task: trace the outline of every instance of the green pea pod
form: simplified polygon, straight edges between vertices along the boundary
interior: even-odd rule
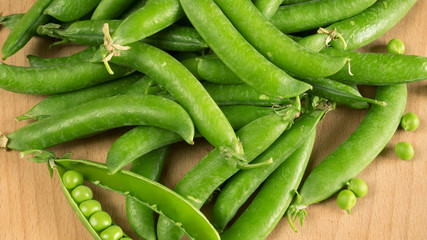
[[[301,3],[306,2],[311,0],[283,0],[282,3],[282,5],[287,5]]]
[[[41,101],[28,111],[15,119],[19,121],[29,119],[33,119],[38,120],[54,115],[56,115],[66,110],[78,105],[100,98],[114,96],[119,94],[123,92],[141,78],[142,74],[137,73],[132,75],[113,81],[99,85],[71,92],[60,94],[53,95],[46,98]]]
[[[329,100],[335,102],[339,105],[345,105],[357,109],[365,109],[369,107],[368,103],[374,104],[382,106],[386,106],[387,103],[385,102],[373,99],[362,97],[359,91],[355,88],[351,86],[335,81],[325,78],[304,78],[302,80],[307,82],[313,86],[312,93],[317,96],[328,99]]]
[[[220,60],[218,58],[211,55],[206,55],[208,56],[200,57],[196,58],[197,64],[197,69],[198,75],[202,79],[209,82],[213,83],[224,84],[237,84],[242,83],[242,80],[235,74]]]
[[[321,33],[323,34],[318,34],[310,35],[301,39],[298,40],[298,43],[303,46],[314,51],[319,52],[323,49],[328,46],[331,37],[330,36],[330,35]]]
[[[134,160],[158,148],[182,141],[182,137],[173,132],[155,127],[143,126],[138,126],[124,134],[113,143],[108,153],[106,162],[108,167],[112,173],[115,173]],[[249,123],[263,116],[274,113],[273,109],[269,108],[250,106],[229,106],[221,108],[233,128],[237,130]],[[201,136],[197,131],[194,138],[201,137]]]
[[[318,0],[314,1],[310,1],[299,4],[289,5],[280,7],[270,21],[275,26],[284,33],[293,33],[322,27],[353,16],[363,11],[376,2],[376,0]]]
[[[50,15],[60,21],[65,22],[69,22],[77,20],[87,14],[95,8],[101,0],[53,0],[51,4],[44,10],[44,14]]]
[[[253,163],[259,163],[267,161],[269,159],[273,159],[272,163],[268,165],[254,169],[249,169],[244,171],[240,171],[227,180],[218,197],[213,208],[212,215],[212,223],[218,231],[222,232],[226,226],[232,219],[239,209],[264,181],[273,171],[277,168],[297,149],[302,145],[315,129],[319,121],[323,118],[326,111],[318,110],[307,113],[298,118],[290,129],[284,132],[272,145],[253,161]],[[313,145],[313,140],[310,144]]]
[[[217,148],[213,150],[185,175],[179,182],[174,189],[174,191],[187,199],[197,208],[201,208],[212,193],[229,178],[238,171],[238,167],[230,165],[221,155]],[[240,129],[237,134],[242,142],[248,163],[260,154],[272,144],[290,125],[297,113],[294,109],[290,108],[282,115],[277,114],[269,115],[257,119]],[[160,217],[157,227],[158,240],[162,240],[181,239],[182,233],[179,229],[175,228],[174,225],[165,218]]]
[[[200,51],[209,47],[203,39],[197,32],[194,28],[190,27],[182,26],[172,26],[155,34],[150,37],[141,40],[146,43],[157,47],[166,51],[178,51],[185,52]]]
[[[53,1],[51,0],[37,0],[27,12],[22,17],[8,36],[4,43],[2,47],[3,60],[4,60],[18,51],[35,35],[38,26],[44,24],[50,20],[49,16],[44,15],[43,12],[48,5]]]
[[[78,21],[71,24],[62,24],[62,25],[50,23],[39,27],[37,31],[39,35],[62,39],[66,41],[69,41],[84,45],[99,45],[104,43],[104,35],[102,31],[102,26],[108,22],[110,34],[114,33],[115,31],[122,22],[122,20],[86,20],[84,21]],[[194,28],[182,26],[171,26],[153,35],[141,40],[141,41],[168,51],[198,51],[208,48],[208,46]]]
[[[333,57],[318,53],[314,51],[304,48],[279,30],[264,17],[253,4],[250,0],[215,0],[219,7],[223,10],[225,14],[244,37],[260,52],[273,63],[295,76],[312,77],[324,77],[332,75],[341,69],[346,63],[348,59],[344,57]],[[211,46],[215,53],[221,58],[212,46]],[[222,59],[226,64],[228,63]],[[241,50],[239,47],[237,50]]]
[[[131,15],[133,13],[141,8],[146,4],[147,0],[139,0],[135,2],[127,9],[125,11],[120,17],[120,19],[124,19]]]
[[[185,110],[178,104],[170,100],[157,96],[130,95],[126,96],[118,96],[100,99],[83,104],[77,106],[61,113],[25,126],[6,136],[1,136],[8,139],[0,147],[17,150],[38,149],[43,149],[68,141],[78,138],[95,134],[115,127],[134,125],[151,125],[170,130],[178,134],[189,143],[193,143],[194,129],[193,123]]]
[[[270,19],[276,12],[281,4],[282,4],[283,0],[255,0],[254,3],[255,5],[264,16],[265,17],[268,19]]]
[[[120,56],[113,56],[111,62],[131,67],[149,76],[161,87],[166,90],[184,107],[191,117],[198,131],[214,146],[220,148],[223,154],[232,157],[241,158],[244,153],[239,140],[237,138],[231,126],[224,115],[214,101],[200,83],[184,66],[171,56],[159,49],[143,43],[134,43],[127,46],[133,50],[120,51]],[[101,56],[100,59],[104,59],[105,54],[103,50],[106,50],[101,47],[100,52]]]
[[[212,97],[219,106],[232,105],[240,105],[238,104],[250,105],[263,106],[286,105],[292,103],[289,99],[273,97],[269,96],[258,91],[246,84],[227,84],[227,85],[207,83],[203,83],[203,86]]]
[[[394,134],[399,124],[406,105],[407,95],[406,84],[380,87],[377,89],[376,100],[387,101],[387,106],[383,107],[373,105],[357,129],[336,149],[330,154],[318,165],[313,170],[304,182],[299,192],[300,197],[291,205],[287,211],[288,218],[290,219],[296,216],[304,216],[306,206],[319,202],[331,196],[338,191],[352,178],[358,174],[373,161],[378,154],[382,151]]]
[[[60,159],[56,158],[53,153],[41,150],[29,150],[35,155],[28,160],[35,161],[44,162],[48,161],[50,166],[62,172],[69,170],[73,170],[82,174],[84,179],[96,185],[118,193],[135,200],[170,220],[193,240],[195,239],[220,240],[219,235],[204,215],[187,200],[168,188],[159,183],[127,170],[122,170],[115,174],[109,174],[107,167],[104,164],[86,160],[79,160],[62,158]],[[22,156],[29,153],[27,152],[20,155]]]
[[[198,32],[222,61],[240,78],[246,83],[259,91],[272,96],[285,98],[297,96],[311,88],[308,84],[302,83],[294,79],[270,62],[246,41],[234,27],[221,10],[212,0],[201,0],[197,1],[185,0],[180,0],[181,4],[187,16]],[[244,19],[249,19],[246,15]]]
[[[156,238],[155,226],[154,217],[154,212],[149,208],[142,204],[138,201],[130,197],[126,197],[126,213],[129,223],[134,231],[142,238],[148,240],[155,240]],[[170,147],[164,147],[153,151],[135,160],[131,166],[130,171],[134,172],[142,176],[155,181],[158,181],[162,172],[163,166],[170,151]]]
[[[148,0],[144,6],[127,17],[117,28],[112,37],[112,41],[114,44],[125,45],[141,40],[158,32],[171,25],[181,18],[184,14],[178,0]]]
[[[119,18],[122,13],[130,6],[135,2],[137,1],[135,0],[101,0],[95,9],[91,17],[92,20],[100,20],[115,19]]]
[[[42,68],[20,67],[0,63],[0,88],[13,92],[31,94],[52,94],[68,92],[88,87],[122,77],[134,72],[134,70],[129,68],[118,66],[112,66],[116,72],[116,75],[110,75],[106,72],[103,64],[99,63],[92,63],[85,61],[87,62],[80,62],[69,65],[64,65]]]
[[[264,240],[270,234],[282,218],[292,200],[301,181],[309,160],[315,139],[315,131],[313,131],[303,145],[298,149],[267,178],[264,182],[258,193],[244,212],[221,236],[221,240],[232,240],[236,239],[247,240]]]
[[[73,42],[78,44],[87,45],[93,46],[94,45],[98,46],[104,43],[104,35],[102,31],[102,28],[105,23],[108,23],[110,29],[110,33],[113,33],[122,22],[122,20],[84,20],[82,21],[78,21],[71,23],[61,24],[51,23],[41,26],[37,29],[37,33],[42,36],[47,36]]]
[[[10,15],[4,16],[0,16],[0,27],[3,26],[4,26],[12,30],[16,27],[19,22],[24,15],[25,14],[12,14]]]
[[[372,53],[364,53],[340,50],[332,48],[327,48],[321,51],[329,55],[345,56],[351,59],[350,73],[348,69],[343,69],[329,78],[353,84],[372,85],[386,85],[408,83],[427,79],[427,57],[398,54]]]
[[[83,50],[77,53],[70,56],[55,58],[43,58],[32,55],[28,55],[27,58],[29,61],[30,66],[34,68],[53,67],[56,65],[65,65],[77,63],[83,61],[87,61],[93,56],[97,49],[97,47],[90,47],[88,48]]]
[[[402,19],[417,1],[418,0],[378,0],[376,3],[364,11],[352,17],[328,26],[327,29],[332,30],[336,29],[343,37],[345,40],[346,44],[345,46],[341,40],[333,40],[331,43],[334,48],[351,50],[359,48],[373,41],[382,35],[394,26],[398,22]]]

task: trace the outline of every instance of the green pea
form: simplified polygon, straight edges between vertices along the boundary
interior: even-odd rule
[[[62,179],[65,187],[69,190],[71,190],[78,186],[83,184],[83,175],[78,172],[71,170],[64,173]]]
[[[102,240],[116,240],[120,239],[123,235],[123,231],[119,226],[115,225],[109,227],[103,231],[101,232],[100,236]]]
[[[407,160],[405,161],[412,159],[414,155],[414,150],[412,146],[409,142],[398,142],[395,147],[395,151],[398,157],[403,160]]]
[[[75,202],[79,204],[87,200],[89,200],[93,198],[93,194],[92,190],[88,187],[84,185],[80,185],[72,190],[71,195]]]
[[[419,126],[420,122],[419,118],[415,113],[409,112],[402,117],[401,122],[401,127],[406,131],[412,131],[416,130]]]
[[[87,219],[88,218],[94,213],[102,210],[101,204],[96,200],[89,200],[82,202],[79,206],[79,207],[81,211],[84,215]]]
[[[112,224],[112,220],[109,214],[104,211],[100,211],[95,213],[89,218],[89,221],[94,230],[98,231],[98,232],[103,230],[110,226]]]
[[[388,51],[389,53],[402,54],[405,52],[405,44],[399,39],[393,39],[391,40],[390,40],[387,46]]]
[[[339,194],[337,198],[337,203],[340,208],[346,210],[350,215],[350,210],[353,208],[356,203],[356,197],[354,193],[352,191],[348,190],[342,190]]]
[[[361,179],[357,178],[354,178],[350,180],[347,185],[348,185],[348,189],[354,193],[357,198],[360,198],[366,195],[368,191],[368,187],[365,181]]]

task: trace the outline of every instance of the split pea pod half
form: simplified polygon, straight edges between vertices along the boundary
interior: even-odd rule
[[[65,22],[69,22],[74,21],[79,19],[87,14],[97,6],[100,0],[53,0],[51,4],[44,10],[44,14],[49,15],[55,18],[60,21]]]
[[[101,209],[102,207],[98,200],[93,199],[93,192],[88,186],[83,185],[84,177],[78,172],[71,170],[67,170],[57,165],[53,162],[56,157],[52,152],[40,150],[29,150],[21,153],[21,158],[29,154],[34,154],[34,156],[27,159],[39,163],[48,162],[48,168],[52,177],[53,172],[53,168],[55,169],[59,180],[61,184],[61,188],[67,200],[75,213],[84,226],[95,240],[116,239],[121,239],[127,237],[127,236],[120,227],[114,224],[109,214]]]
[[[351,59],[351,76],[348,69],[343,69],[329,78],[353,84],[374,85],[384,85],[408,83],[427,79],[427,57],[398,54],[372,53],[363,53],[351,51],[347,51],[331,48],[327,48],[321,51],[334,56],[345,56]]]
[[[91,101],[85,104],[79,105],[64,112],[25,126],[7,135],[2,137],[3,142],[1,147],[16,150],[39,149],[43,149],[78,138],[95,134],[106,130],[123,126],[136,125],[150,125],[170,130],[179,134],[187,142],[193,144],[194,127],[192,122],[186,111],[178,104],[170,100],[158,96],[130,95],[128,96],[118,96]]]
[[[322,27],[353,16],[363,11],[376,2],[376,0],[318,0],[314,1],[310,1],[299,4],[290,5],[286,5],[279,8],[276,13],[271,19],[271,23],[284,33],[293,33]]]
[[[103,64],[99,63],[91,63],[86,61],[84,62],[80,62],[69,65],[64,65],[41,68],[23,67],[14,66],[0,63],[0,88],[13,92],[31,94],[54,94],[72,91],[88,87],[104,82],[119,78],[135,71],[126,67],[116,66],[112,66],[118,75],[110,75],[106,72]]]
[[[238,167],[230,165],[228,161],[221,155],[220,151],[217,148],[213,150],[185,175],[179,182],[174,189],[174,191],[187,199],[197,208],[201,208],[213,192],[230,177],[238,171]],[[252,161],[255,158],[271,145],[290,125],[294,118],[299,112],[292,107],[284,110],[284,112],[268,115],[257,119],[240,129],[237,133],[242,142],[248,162]],[[157,227],[158,240],[173,239],[179,240],[182,236],[182,232],[178,229],[170,222],[165,218],[160,217]],[[268,162],[261,164],[268,164]]]
[[[112,173],[115,173],[131,162],[157,149],[177,142],[182,141],[182,137],[175,133],[164,129],[148,126],[139,126],[130,130],[117,139],[110,148],[108,153],[106,162],[107,166]],[[274,114],[274,109],[270,108],[251,106],[229,106],[221,108],[233,128],[237,130],[249,123],[265,115]],[[197,131],[194,137],[202,137]]]
[[[49,21],[50,17],[42,13],[48,7],[52,0],[37,0],[32,6],[19,20],[16,24],[11,32],[8,36],[2,47],[3,60],[14,54],[22,48],[35,34],[38,26],[42,25]]]
[[[149,76],[161,87],[169,92],[179,104],[181,104],[191,117],[198,131],[214,146],[220,149],[223,154],[231,157],[243,160],[243,150],[241,144],[227,119],[199,81],[192,75],[190,71],[174,58],[165,52],[152,46],[140,42],[127,45],[133,50],[128,50],[120,51],[120,56],[112,56],[111,62],[122,65],[128,66],[141,72]],[[105,49],[101,46],[100,53],[99,60],[104,59]]]
[[[52,153],[47,154],[42,150],[33,150],[30,152],[35,155],[32,159],[32,161],[44,162],[48,161],[50,166],[62,172],[72,170],[81,174],[85,180],[103,188],[113,191],[133,199],[155,211],[171,221],[192,239],[220,240],[219,235],[204,215],[187,200],[166,187],[154,181],[127,170],[122,170],[115,174],[109,174],[107,167],[103,164],[86,160],[66,159],[68,158],[57,159]]]
[[[283,163],[297,149],[302,145],[315,129],[319,121],[323,118],[325,111],[321,110],[316,110],[305,113],[297,119],[290,129],[284,132],[271,146],[255,159],[252,163],[259,163],[264,162],[271,158],[273,159],[271,164],[257,168],[240,171],[232,176],[223,187],[214,205],[212,212],[212,223],[218,231],[222,232],[227,225],[236,214],[239,209],[249,198],[271,173]],[[311,145],[314,144],[312,140]]]
[[[353,50],[368,44],[376,39],[392,28],[395,24],[401,20],[417,1],[418,0],[378,0],[370,7],[364,11],[354,16],[333,24],[326,28],[329,30],[335,30],[342,35],[346,43],[346,48],[342,41],[338,40],[333,40],[331,43],[334,48]]]
[[[180,0],[181,4],[187,16],[196,29],[206,42],[223,62],[238,76],[246,83],[259,91],[274,97],[281,97],[285,98],[297,96],[311,88],[311,86],[294,79],[270,62],[245,40],[241,34],[237,31],[218,6],[211,0],[201,0],[197,1],[185,0]],[[246,15],[244,19],[249,19]]]
[[[282,218],[292,200],[304,174],[306,168],[309,161],[315,138],[315,131],[313,131],[303,145],[300,147],[265,180],[262,186],[250,204],[240,217],[224,232],[220,235],[222,240],[232,240],[236,239],[245,240],[264,240],[270,234]],[[251,226],[249,229],[247,226]]]
[[[155,222],[153,210],[141,203],[130,197],[126,197],[126,215],[130,225],[135,232],[142,238],[148,240],[156,240]],[[165,161],[170,151],[170,146],[166,146],[152,151],[145,155],[140,157],[133,162],[130,171],[131,171],[154,181],[158,181],[161,175]]]
[[[215,0],[215,1],[239,32],[261,53],[269,60],[273,63],[294,76],[313,77],[325,77],[333,74],[342,69],[348,59],[344,57],[333,57],[313,51],[303,47],[280,31],[263,16],[250,0]],[[213,46],[211,46],[215,53],[221,58]],[[225,64],[227,64],[226,59],[222,59]],[[238,47],[236,51],[241,49]]]
[[[372,162],[375,158],[383,149],[394,134],[399,124],[406,105],[407,93],[406,84],[378,87],[375,99],[387,102],[387,106],[384,107],[373,105],[357,129],[336,149],[330,154],[318,165],[313,170],[304,182],[295,201],[286,212],[291,225],[293,227],[292,218],[299,216],[301,224],[306,213],[304,209],[308,206],[326,199],[344,187],[347,182],[358,174]]]

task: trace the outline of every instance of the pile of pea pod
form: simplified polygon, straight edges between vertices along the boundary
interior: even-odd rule
[[[5,38],[1,51],[4,62],[0,64],[0,91],[10,97],[9,104],[19,98],[31,99],[26,106],[11,105],[14,116],[10,118],[9,110],[2,110],[0,148],[7,150],[7,158],[24,158],[48,170],[57,182],[48,184],[62,190],[69,205],[93,239],[106,240],[115,239],[180,240],[185,234],[189,239],[206,240],[217,239],[244,240],[279,239],[273,232],[284,228],[299,232],[311,231],[302,227],[304,221],[317,221],[310,213],[311,205],[333,198],[336,210],[345,217],[371,194],[381,194],[381,189],[367,193],[375,182],[362,180],[359,174],[385,150],[400,125],[407,134],[415,134],[424,128],[416,113],[407,113],[413,86],[425,87],[427,76],[427,57],[405,54],[405,43],[397,39],[383,43],[381,51],[366,53],[366,48],[397,24],[416,5],[426,9],[427,4],[413,0],[98,0],[28,0],[26,11],[0,16],[0,36]],[[346,134],[346,139],[338,139],[331,145],[325,146],[324,127],[329,115],[351,117],[351,133],[328,132],[329,138]],[[418,150],[407,140],[396,145],[395,159],[410,160]],[[120,194],[125,211],[109,211],[111,191]],[[32,49],[27,57],[30,66],[19,65],[14,59]],[[308,161],[320,151],[326,151],[319,164]],[[178,175],[175,171],[183,172],[172,184],[168,177]],[[72,48],[73,54],[65,56],[59,51]],[[330,129],[337,131],[342,123],[336,122]],[[33,184],[37,184],[39,176],[33,176]],[[406,42],[407,49],[418,47]],[[68,239],[72,236],[62,235],[57,239]],[[209,205],[209,211],[201,210],[204,205]]]

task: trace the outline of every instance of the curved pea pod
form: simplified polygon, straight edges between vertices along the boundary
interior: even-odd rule
[[[203,86],[212,97],[219,106],[234,105],[250,105],[263,106],[286,105],[292,103],[289,99],[273,97],[267,95],[260,92],[246,84],[229,84],[223,85],[221,84],[203,83]]]
[[[100,0],[53,0],[51,4],[44,10],[44,14],[50,15],[60,21],[65,22],[69,22],[74,21],[86,15],[97,6]]]
[[[18,51],[35,35],[38,26],[44,24],[49,21],[50,17],[43,14],[43,12],[48,5],[53,1],[51,0],[37,0],[32,6],[19,20],[14,27],[10,34],[9,34],[2,47],[3,60],[4,60]]]
[[[298,40],[298,43],[303,46],[314,51],[319,52],[326,47],[327,47],[330,41],[330,35],[328,34],[319,33],[319,34],[310,35]]]
[[[357,129],[339,146],[318,165],[313,170],[304,182],[299,192],[299,196],[287,211],[288,218],[290,219],[296,216],[300,217],[301,224],[306,213],[304,209],[311,204],[319,202],[331,196],[342,188],[350,179],[354,177],[367,167],[384,148],[394,134],[399,124],[405,108],[407,96],[406,84],[380,87],[377,88],[376,100],[387,101],[387,106],[383,107],[375,105],[371,108]],[[288,221],[292,224],[292,221]]]
[[[315,131],[313,131],[303,145],[300,147],[265,180],[262,186],[250,204],[240,217],[224,232],[220,235],[222,240],[232,240],[236,239],[247,240],[265,240],[282,218],[292,200],[301,181],[308,163],[314,143],[315,135]],[[247,226],[251,226],[249,229]]]
[[[228,161],[222,157],[218,149],[214,149],[184,176],[173,190],[187,199],[197,208],[201,208],[212,193],[229,178],[238,171],[238,167],[230,165]],[[240,129],[237,133],[242,142],[248,163],[254,159],[271,145],[290,125],[297,113],[294,109],[287,109],[285,115],[272,114],[257,119]],[[169,239],[181,239],[182,233],[179,229],[175,228],[174,225],[165,218],[160,217],[157,227],[158,240]]]
[[[178,134],[189,143],[193,143],[194,129],[193,123],[185,110],[178,104],[170,100],[158,96],[130,95],[128,96],[118,96],[96,100],[75,107],[61,113],[25,126],[6,136],[7,140],[1,147],[5,147],[16,150],[37,149],[43,149],[78,138],[98,133],[110,129],[122,126],[137,125],[151,125],[170,130]]]
[[[17,24],[18,24],[20,20],[24,15],[25,14],[13,14],[5,16],[0,16],[0,29],[2,25],[10,29],[11,30],[13,30]]]
[[[171,25],[181,18],[184,14],[178,0],[148,0],[143,7],[137,10],[123,20],[114,33],[112,37],[112,41],[114,44],[125,45],[141,40],[158,32]]]
[[[97,49],[96,47],[90,47],[88,48],[83,50],[77,53],[70,56],[55,58],[43,58],[32,55],[28,55],[27,58],[31,67],[35,68],[52,67],[59,65],[63,65],[74,64],[83,61],[87,61],[93,56]]]
[[[143,204],[171,221],[192,239],[220,240],[219,235],[204,215],[187,200],[168,188],[159,183],[127,170],[122,170],[114,174],[110,174],[107,168],[104,164],[86,160],[67,159],[67,156],[60,159],[55,157],[53,153],[41,150],[30,150],[35,156],[28,159],[32,161],[48,162],[50,167],[57,169],[62,169],[59,171],[73,170],[82,174],[85,180],[103,188],[116,192]]]
[[[124,134],[113,143],[108,153],[106,162],[109,169],[113,174],[131,162],[157,149],[177,142],[182,141],[182,137],[173,132],[155,127],[143,126],[138,126]],[[249,123],[263,116],[274,113],[273,109],[269,108],[250,106],[230,106],[226,107],[223,107],[222,110],[229,121],[233,128],[237,130]],[[194,137],[201,137],[201,135],[196,132]]]
[[[212,223],[218,231],[222,231],[235,215],[239,209],[249,198],[271,173],[277,169],[281,164],[285,162],[290,155],[298,149],[315,130],[318,122],[323,118],[325,111],[320,110],[316,110],[304,114],[296,120],[292,127],[281,135],[272,145],[253,161],[253,163],[259,163],[264,162],[271,158],[273,160],[271,164],[257,168],[240,171],[231,177],[223,187],[214,205],[212,212]],[[313,147],[313,138],[310,143]]]
[[[211,0],[196,1],[182,0],[180,2],[187,16],[195,28],[212,49],[219,58],[244,82],[263,93],[276,97],[282,97],[284,98],[297,96],[311,88],[309,85],[296,80],[274,65],[263,56],[239,33],[217,5]]]
[[[332,48],[327,48],[321,51],[330,55],[345,56],[350,58],[351,68],[350,67],[351,75],[348,69],[344,68],[329,78],[353,84],[374,85],[386,85],[408,83],[427,79],[427,57],[397,54],[373,53],[364,53],[340,50]]]
[[[155,240],[156,238],[155,226],[154,217],[154,212],[150,208],[130,197],[126,197],[126,213],[129,223],[134,231],[142,238],[148,240]],[[130,169],[130,171],[134,172],[142,176],[155,181],[158,181],[161,175],[165,161],[170,151],[170,147],[166,146],[150,152],[150,153],[144,155],[134,161]]]
[[[369,107],[368,103],[374,104],[382,106],[386,106],[387,102],[380,101],[373,99],[363,97],[357,89],[351,86],[332,80],[325,78],[304,78],[302,80],[307,82],[313,86],[312,94],[329,100],[335,102],[339,105],[343,105],[351,107],[357,109],[366,109]]]
[[[220,148],[225,155],[240,158],[244,154],[240,142],[228,121],[217,105],[201,84],[191,73],[188,69],[171,56],[157,48],[143,43],[139,42],[127,45],[132,49],[120,51],[120,56],[112,56],[111,62],[122,65],[129,66],[149,76],[161,87],[166,90],[184,107],[191,117],[198,131],[214,146]],[[106,49],[101,48],[99,52],[101,56],[95,56],[95,60],[104,59]]]
[[[83,61],[69,65],[64,65],[41,68],[21,67],[4,64],[0,64],[0,88],[13,92],[31,94],[53,94],[67,92],[89,87],[100,83],[109,81],[132,73],[134,70],[126,67],[116,66],[112,66],[118,75],[110,75],[106,72],[103,64],[86,62]]]
[[[122,13],[130,6],[135,2],[138,2],[135,0],[101,0],[95,9],[91,17],[92,20],[100,20],[115,19],[119,18]]]
[[[325,26],[358,14],[366,9],[376,2],[376,0],[319,0],[315,1],[310,1],[299,4],[290,5],[286,5],[279,8],[271,19],[271,23],[284,33],[292,33],[299,32]]]
[[[340,49],[345,49],[350,50],[359,48],[373,41],[382,35],[394,26],[398,22],[402,19],[417,1],[418,0],[378,0],[376,3],[364,11],[352,17],[328,26],[327,29],[332,30],[336,29],[343,37],[345,39],[346,45],[340,40],[333,40],[331,43],[333,47]]]
[[[279,30],[264,17],[253,4],[250,0],[214,0],[218,5],[240,33],[261,53],[270,61],[282,69],[290,73],[294,76],[313,77],[324,77],[329,76],[337,72],[344,66],[348,59],[344,57],[333,57],[310,50],[301,46]],[[215,53],[215,48],[212,47]],[[228,63],[222,59],[226,64]]]
[[[28,111],[15,119],[19,121],[29,119],[39,120],[54,115],[56,115],[73,107],[99,98],[115,96],[125,91],[143,76],[137,73],[126,77],[95,86],[76,91],[53,95],[46,98],[41,101]]]

